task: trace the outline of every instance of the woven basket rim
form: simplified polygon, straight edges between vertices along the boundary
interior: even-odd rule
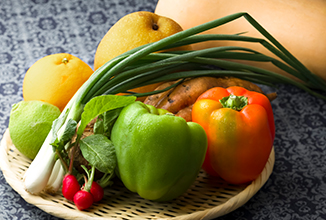
[[[68,208],[72,205],[68,202],[63,202],[59,195],[52,196],[50,195],[42,196],[29,194],[24,189],[23,182],[16,176],[21,174],[16,174],[12,167],[12,163],[8,158],[8,152],[17,150],[12,143],[10,137],[8,128],[5,132],[1,141],[0,154],[0,167],[7,182],[25,201],[33,205],[54,216],[66,219],[125,219],[125,217],[119,218],[109,218],[104,215],[97,217],[93,215],[90,215],[90,212],[80,211],[77,209]],[[154,217],[156,219],[213,219],[229,213],[240,207],[253,197],[266,182],[269,178],[272,172],[275,161],[275,156],[274,147],[273,147],[268,160],[264,169],[257,179],[256,179],[246,186],[245,186],[243,190],[238,193],[217,206],[187,214],[183,214],[175,217],[168,216]],[[57,200],[60,198],[64,206],[58,206]],[[135,217],[132,219],[138,219],[142,217]]]

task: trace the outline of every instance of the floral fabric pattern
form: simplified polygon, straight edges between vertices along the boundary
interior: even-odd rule
[[[134,11],[154,11],[157,0],[72,0],[68,1],[58,0],[0,0],[0,139],[8,126],[11,105],[22,100],[22,86],[24,75],[29,67],[37,60],[46,55],[63,52],[70,53],[80,58],[93,67],[93,59],[97,45],[111,26],[123,16]],[[289,85],[278,85],[274,88],[262,86],[264,92],[278,92],[278,98],[272,102],[276,127],[275,149],[276,159],[273,173],[268,181],[256,195],[242,207],[231,213],[220,218],[224,220],[229,219],[243,220],[248,219],[280,220],[285,219],[326,219],[326,101],[314,97],[301,90]],[[26,203],[7,183],[0,170],[0,220],[12,219],[23,220],[31,219],[38,220],[50,219],[54,220],[59,219],[46,213],[33,205]]]

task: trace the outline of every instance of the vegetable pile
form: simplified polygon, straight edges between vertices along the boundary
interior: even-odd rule
[[[258,176],[267,160],[274,140],[274,124],[272,112],[268,98],[260,93],[241,90],[237,87],[219,91],[214,97],[208,96],[204,99],[197,97],[208,89],[218,86],[220,82],[232,82],[237,81],[236,85],[261,92],[252,82],[271,86],[275,83],[287,83],[298,87],[320,98],[325,99],[326,83],[307,69],[247,13],[236,13],[177,33],[159,41],[138,47],[114,58],[96,70],[80,88],[66,106],[59,117],[55,121],[39,152],[24,176],[24,186],[29,193],[36,194],[44,190],[55,192],[62,186],[62,193],[68,200],[73,201],[80,210],[86,209],[103,197],[103,188],[112,184],[113,177],[117,175],[128,189],[137,193],[144,198],[159,201],[169,201],[181,195],[194,181],[205,159],[205,170],[213,170],[218,175],[228,181],[236,183],[249,182]],[[254,172],[248,174],[236,169],[220,171],[221,166],[231,166],[219,161],[209,162],[213,157],[218,158],[223,155],[222,160],[238,160],[238,156],[233,157],[243,144],[248,155],[254,146],[261,145],[262,151],[258,154],[263,156]],[[161,52],[169,49],[210,40],[228,40],[258,43],[279,57],[282,61],[267,56],[251,49],[230,46],[205,49],[197,51],[175,51]],[[197,35],[197,34],[232,21],[241,17],[246,18],[267,40],[238,35]],[[252,60],[271,63],[298,79],[298,80],[263,69],[226,60],[230,58],[237,60]],[[190,96],[189,101],[185,98],[189,93],[176,91],[175,100],[161,98],[165,92],[184,87],[185,83],[193,83],[192,78],[200,85],[206,85]],[[223,108],[218,100],[229,96],[229,92],[236,96],[235,103],[241,95],[247,102],[240,109]],[[169,82],[149,93],[132,93],[131,89],[153,84]],[[84,172],[80,172],[74,164],[75,157],[79,149],[88,164],[82,166]],[[192,113],[192,118],[186,117],[188,122],[181,117],[175,116],[179,111],[189,106],[196,111]],[[217,99],[217,104],[208,104],[212,109],[201,109],[197,103]],[[218,119],[205,118],[215,108],[223,110]],[[239,134],[244,127],[249,125],[255,127],[246,134],[252,138],[246,139]],[[84,131],[93,122],[93,134],[84,138]],[[241,166],[256,155],[234,162]],[[234,146],[234,152],[222,152],[230,145]],[[144,104],[135,99],[149,95]],[[236,176],[240,179],[233,180],[223,174],[228,173]],[[153,107],[155,100],[161,100],[159,108]],[[235,126],[222,125],[222,118]],[[261,143],[256,137],[263,134],[265,142]],[[125,96],[117,96],[118,92],[130,94]],[[205,155],[208,141],[209,158]],[[256,110],[251,110],[255,103],[259,105]],[[187,104],[169,105],[181,101]],[[166,106],[179,106],[175,110]],[[221,152],[216,146],[223,146]],[[204,83],[213,79],[210,84]],[[241,115],[247,115],[244,120]],[[252,170],[249,165],[246,170]]]

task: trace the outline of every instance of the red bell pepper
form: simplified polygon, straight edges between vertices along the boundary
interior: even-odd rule
[[[209,174],[215,176],[219,176],[228,182],[235,184],[239,184],[249,182],[257,178],[265,166],[270,154],[273,144],[275,136],[275,126],[272,108],[270,102],[266,96],[260,93],[246,90],[245,88],[234,86],[226,89],[219,87],[212,88],[201,95],[194,104],[192,111],[192,120],[202,126],[206,132],[208,140],[208,147],[204,163],[202,168]]]

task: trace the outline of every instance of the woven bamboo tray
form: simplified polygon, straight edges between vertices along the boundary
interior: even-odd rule
[[[171,202],[158,203],[143,199],[136,194],[129,191],[117,180],[111,188],[105,189],[105,195],[103,199],[100,203],[95,204],[89,209],[85,211],[80,211],[71,203],[64,198],[61,193],[54,196],[44,193],[37,195],[32,195],[26,192],[23,187],[22,177],[31,162],[31,160],[20,154],[12,143],[7,129],[1,141],[0,158],[0,167],[6,180],[11,186],[16,191],[29,203],[33,204],[51,215],[66,219],[168,219],[212,219],[224,215],[233,211],[246,203],[264,184],[268,179],[272,172],[275,160],[274,151],[274,147],[271,153],[268,161],[263,171],[259,177],[251,183],[246,185],[232,185],[227,183],[220,179],[207,176],[202,170],[196,180],[186,193]]]

